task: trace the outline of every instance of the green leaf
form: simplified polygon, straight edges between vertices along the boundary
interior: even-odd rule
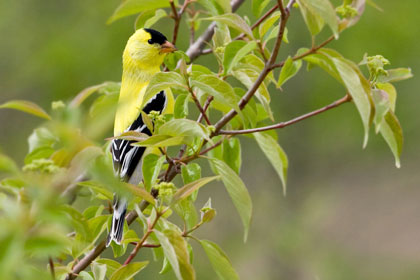
[[[397,93],[395,88],[392,84],[388,83],[383,83],[385,84],[380,83],[376,83],[376,87],[384,91],[388,94],[389,104],[390,102],[390,107],[392,111],[395,111],[395,107],[396,103]]]
[[[188,111],[188,106],[189,96],[186,94],[180,94],[176,99],[174,107],[174,118],[178,119],[180,118],[184,118],[188,115],[189,109]]]
[[[302,61],[301,60],[293,61],[293,59],[289,56],[285,62],[281,70],[278,81],[277,86],[280,87],[287,81],[297,74],[302,65]]]
[[[176,212],[183,220],[186,224],[187,228],[191,228],[197,224],[197,223],[198,218],[194,203],[192,199],[185,199],[174,205],[172,209],[174,209]],[[198,192],[194,191],[191,196],[187,197],[190,198],[196,193]]]
[[[281,180],[283,185],[283,189],[284,195],[286,192],[286,185],[287,177],[288,161],[287,156],[284,151],[281,147],[276,140],[266,133],[253,133],[254,136],[259,146],[270,162],[274,168]]]
[[[159,10],[152,10],[146,11],[140,14],[137,18],[135,22],[135,28],[136,30],[140,28],[149,28],[159,21],[161,19],[167,16],[167,15],[166,11],[162,9],[157,9]]]
[[[400,168],[400,156],[402,151],[403,143],[403,134],[401,126],[397,118],[394,113],[390,110],[386,115],[380,126],[380,132],[390,148],[395,158],[395,163],[397,168]]]
[[[181,168],[181,174],[184,184],[187,184],[197,180],[201,178],[201,167],[199,164],[192,162],[194,163],[190,163],[187,165],[182,165]]]
[[[99,182],[95,181],[82,181],[84,182],[79,182],[77,183],[79,186],[86,187],[90,189],[94,192],[98,194],[100,194],[105,197],[106,200],[111,200],[113,199],[113,195],[112,192],[107,189],[106,186],[105,186]]]
[[[205,6],[206,11],[210,12],[211,15],[217,15],[227,13],[231,13],[231,8],[230,1],[228,0],[198,0],[197,2],[203,6],[204,8]]]
[[[115,111],[117,106],[119,96],[117,92],[113,94],[106,94],[102,95],[95,99],[95,100],[91,106],[89,112],[89,116],[92,117],[98,117],[96,116],[102,117],[108,113],[111,112]]]
[[[261,24],[259,26],[259,35],[262,39],[267,32],[267,31],[271,29],[279,19],[280,17],[280,13],[279,11],[275,11],[272,15]]]
[[[326,55],[317,53],[318,54],[312,54],[305,57],[304,60],[308,62],[308,68],[310,69],[314,65],[316,65],[320,67],[330,75],[334,78],[339,81],[341,81],[340,75],[339,75],[335,66],[332,60],[327,56]],[[304,48],[303,48],[298,51],[298,55],[306,51],[308,49]]]
[[[351,4],[351,7],[355,9],[357,11],[357,15],[353,17],[344,19],[340,22],[340,31],[357,23],[362,15],[365,9],[365,4],[373,1],[365,0],[353,0]]]
[[[51,147],[58,141],[57,137],[52,134],[48,129],[44,127],[40,127],[40,128],[35,129],[32,134],[28,137],[29,151],[30,153],[39,148],[44,147]]]
[[[346,60],[341,58],[331,58],[338,71],[342,80],[358,110],[361,117],[364,128],[365,134],[363,145],[363,147],[366,147],[368,139],[368,134],[370,117],[371,113],[371,107],[369,99],[367,94],[364,89],[358,74]]]
[[[18,168],[16,164],[12,159],[7,156],[3,154],[0,154],[0,172],[10,173],[14,173],[18,172]]]
[[[185,240],[180,233],[174,230],[170,229],[166,229],[162,232],[158,231],[155,228],[154,232],[160,243],[163,249],[165,256],[169,262],[176,276],[176,278],[180,280],[195,279],[195,274],[194,270],[192,266],[189,262],[189,256]]]
[[[413,77],[413,75],[410,68],[397,68],[395,69],[391,69],[386,71],[388,75],[382,75],[378,78],[378,82],[383,83],[390,83],[405,80]]]
[[[101,264],[105,264],[107,266],[106,275],[109,279],[111,277],[112,273],[114,273],[117,269],[121,267],[121,264],[111,259],[100,258],[102,259],[96,259],[95,263]]]
[[[213,268],[217,274],[220,279],[225,280],[232,280],[239,279],[238,275],[232,266],[231,262],[226,255],[218,245],[213,242],[206,240],[200,240],[200,243],[205,251],[211,263]]]
[[[109,217],[108,215],[100,215],[102,216],[98,216],[91,218],[88,222],[88,224],[90,232],[91,237],[90,238],[91,243],[96,241],[100,236],[102,233],[106,228]]]
[[[115,86],[117,85],[119,89],[119,83],[111,82],[104,82],[104,83],[92,86],[89,87],[84,89],[76,95],[76,97],[71,101],[69,106],[72,107],[77,107],[81,105],[87,98],[97,91],[105,87],[111,86]]]
[[[327,23],[330,28],[334,34],[335,37],[338,38],[338,21],[335,10],[333,6],[329,0],[298,0],[299,7],[301,8],[304,15],[305,20],[313,35],[315,35],[321,30],[323,25],[319,19],[320,18]]]
[[[209,141],[209,131],[203,125],[191,120],[187,119],[174,119],[167,122],[160,126],[159,130],[159,134],[166,135],[175,136],[194,137],[198,137]]]
[[[204,205],[200,211],[201,213],[201,220],[203,223],[207,223],[211,221],[216,216],[216,212],[215,209],[212,208],[211,203],[211,198],[209,198],[205,205]]]
[[[225,139],[222,144],[223,155],[223,159],[225,163],[226,163],[238,174],[240,173],[241,163],[242,163],[241,152],[241,147],[240,142],[238,138],[232,138],[230,139]]]
[[[87,240],[91,239],[91,234],[87,219],[77,210],[74,208],[68,205],[62,205],[61,210],[65,212],[70,218],[71,223],[74,230]]]
[[[249,89],[251,88],[257,79],[260,73],[254,67],[240,63],[235,68],[233,72],[234,77],[236,78]],[[255,95],[259,102],[262,104],[270,119],[274,120],[273,114],[269,105],[271,99],[265,83],[261,83]]]
[[[36,116],[42,118],[49,120],[51,120],[51,117],[40,107],[36,104],[32,102],[23,100],[12,100],[7,102],[0,105],[0,109],[4,108],[13,109],[25,112]]]
[[[381,125],[382,121],[387,113],[390,109],[390,102],[388,94],[383,90],[377,89],[373,89],[372,92],[372,99],[375,106],[375,112],[374,121],[376,128],[376,133],[378,133]]]
[[[122,266],[118,269],[111,275],[110,280],[129,280],[131,279],[146,266],[147,266],[149,262],[145,261],[146,262],[134,262],[127,264],[129,265]]]
[[[217,172],[217,174],[221,175],[221,178],[241,218],[244,228],[244,241],[246,241],[252,214],[252,202],[249,193],[240,177],[224,162],[220,160],[213,158],[209,158]]]
[[[107,265],[105,264],[98,264],[97,262],[93,262],[91,266],[94,277],[95,280],[104,280],[106,275],[107,267]]]
[[[202,19],[203,20],[207,20],[219,22],[228,25],[228,26],[237,30],[242,33],[246,34],[249,38],[253,38],[253,36],[252,31],[250,27],[238,14],[227,13],[225,14],[211,17]]]
[[[270,2],[272,0],[252,0],[252,10],[253,14],[256,18],[260,16],[262,12]]]
[[[181,136],[161,135],[153,135],[145,140],[137,143],[131,144],[135,146],[152,147],[161,147],[176,146],[182,144],[190,144],[194,141],[192,137]]]
[[[88,272],[84,271],[83,271],[81,272],[80,272],[79,276],[80,276],[82,280],[94,280],[94,279]]]
[[[107,24],[111,23],[118,19],[131,15],[144,11],[149,10],[154,10],[160,8],[169,7],[170,5],[169,1],[165,0],[127,0],[122,2],[120,6],[116,9],[111,17],[107,20]]]
[[[83,211],[82,215],[88,219],[90,219],[102,214],[102,213],[104,209],[104,205],[99,205],[101,206],[96,205],[90,206]]]
[[[309,8],[311,7],[307,4],[308,0],[297,0],[298,5],[303,17],[306,24],[312,36],[314,36],[318,34],[322,29],[324,25],[324,21],[321,16],[316,13]]]
[[[223,65],[224,69],[223,75],[226,75],[231,72],[232,69],[239,61],[256,48],[257,44],[255,41],[248,42],[240,41],[232,41],[227,45],[225,49]]]
[[[150,136],[144,133],[142,133],[135,131],[127,131],[117,136],[108,138],[106,140],[120,139],[130,141],[143,141],[149,138]]]
[[[179,74],[175,72],[160,72],[155,74],[148,85],[144,94],[141,106],[138,107],[143,108],[146,103],[155,95],[161,91],[166,90],[173,87],[180,88],[188,89],[186,83],[185,79]],[[166,2],[169,3],[169,1]]]
[[[190,163],[187,165],[182,165],[181,168],[181,174],[184,184],[185,185],[201,178],[201,167],[199,164],[195,163]],[[190,197],[192,201],[196,200],[198,194],[198,190],[197,189]]]
[[[383,9],[372,0],[366,0],[366,3],[377,10],[381,12],[383,12]],[[359,0],[359,2],[362,2],[362,0]]]
[[[40,147],[35,149],[25,156],[24,162],[25,164],[29,164],[33,161],[39,159],[48,159],[55,151],[53,148],[44,146],[45,147]]]
[[[149,192],[156,182],[157,178],[165,160],[165,157],[150,153],[146,155],[143,159],[142,168],[143,175],[143,179],[146,191]]]
[[[153,205],[155,204],[155,200],[153,196],[145,189],[131,184],[126,183],[122,184],[127,188],[129,192],[138,197],[145,200],[151,204]],[[163,159],[165,158],[163,157],[162,157]],[[160,171],[160,168],[159,169]]]
[[[49,255],[57,255],[69,245],[69,241],[67,237],[57,232],[54,232],[53,229],[46,229],[41,232],[33,232],[25,241],[24,248],[26,253],[33,256],[40,257],[46,257]]]
[[[167,66],[169,70],[174,71],[176,68],[180,60],[184,60],[187,63],[191,62],[187,54],[182,51],[178,50],[177,51],[167,54],[164,60],[165,65]]]
[[[200,75],[196,80],[192,80],[191,84],[193,88],[198,89],[210,95],[214,96],[215,100],[227,105],[232,108],[240,114],[241,114],[241,110],[239,108],[238,104],[239,98],[238,98],[230,84],[212,75]]]
[[[175,194],[173,196],[171,204],[173,205],[186,198],[190,195],[196,190],[197,190],[203,186],[214,180],[219,178],[219,176],[213,176],[211,177],[205,177],[192,182],[188,184],[177,190]]]

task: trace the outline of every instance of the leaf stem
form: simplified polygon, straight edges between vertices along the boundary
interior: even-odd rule
[[[314,116],[331,109],[339,106],[344,103],[351,101],[351,98],[349,94],[346,94],[345,96],[339,99],[328,105],[321,108],[300,116],[292,119],[288,121],[282,122],[272,125],[257,128],[240,130],[220,130],[218,134],[227,135],[234,135],[247,134],[282,128],[286,127],[306,119],[310,117]]]
[[[55,270],[53,261],[51,257],[49,257],[49,265],[51,273],[52,279],[55,280],[56,278],[55,274]]]
[[[305,52],[299,55],[292,57],[292,60],[295,61],[303,58],[311,54],[313,54],[317,52],[320,49],[332,41],[335,37],[333,35],[331,36],[323,42],[317,46],[312,47],[312,48]],[[285,61],[282,61],[282,62],[275,64],[273,64],[270,68],[270,70],[272,70],[276,68],[283,67],[285,63]]]

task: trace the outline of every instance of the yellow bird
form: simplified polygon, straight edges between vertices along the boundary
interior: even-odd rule
[[[146,102],[143,108],[139,108],[143,102],[144,93],[152,77],[159,72],[164,59],[165,55],[176,50],[175,46],[167,40],[163,34],[153,29],[142,28],[138,30],[129,38],[123,54],[123,72],[120,92],[114,127],[114,136],[118,136],[127,131],[135,131],[151,135],[150,131],[142,120],[141,111],[147,114],[152,111],[156,111],[162,114],[173,112],[174,99],[170,89],[156,93],[156,95]],[[141,158],[146,148],[131,145],[132,141],[116,139],[112,141],[111,149],[115,173],[123,181],[137,185],[142,180],[141,165]],[[127,206],[127,198],[114,196],[112,225],[107,240],[107,247],[114,240],[117,244],[121,244],[124,223]]]

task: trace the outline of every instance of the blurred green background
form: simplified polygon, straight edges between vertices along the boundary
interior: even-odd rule
[[[226,251],[242,279],[416,279],[420,278],[420,175],[419,171],[420,143],[419,123],[420,85],[416,77],[397,84],[398,96],[396,112],[403,127],[405,138],[401,169],[396,169],[392,155],[382,138],[371,133],[368,147],[362,151],[363,132],[360,118],[354,106],[348,104],[290,127],[278,131],[280,143],[288,155],[290,163],[287,196],[283,196],[279,179],[252,139],[243,138],[243,165],[241,175],[249,189],[254,203],[253,221],[247,244],[242,243],[242,226],[234,208],[221,184],[209,186],[200,192],[199,205],[203,204],[210,195],[218,214],[215,220],[197,231],[197,236],[215,241]],[[48,110],[54,100],[69,100],[84,88],[107,80],[118,81],[121,75],[121,55],[127,39],[133,31],[134,17],[125,18],[111,25],[104,24],[120,1],[45,0],[41,1],[24,1],[2,0],[0,6],[0,103],[13,99],[33,100]],[[356,62],[361,60],[365,52],[370,55],[381,54],[390,60],[393,67],[411,67],[415,76],[419,72],[420,62],[418,58],[420,31],[418,24],[419,1],[411,0],[401,1],[383,0],[378,2],[384,11],[380,12],[368,6],[359,24],[341,34],[340,40],[329,45]],[[343,95],[345,90],[318,68],[307,72],[303,70],[280,91],[272,90],[272,105],[277,121],[286,120],[327,104]],[[0,110],[0,149],[21,163],[27,150],[27,137],[40,120],[12,110]],[[284,45],[280,53],[281,60],[302,46],[310,46],[310,37],[297,10],[293,10],[289,25],[289,45]],[[198,279],[215,279],[216,275],[200,248],[196,246],[195,266],[198,272]],[[139,274],[145,279],[171,279],[171,275],[155,277],[160,264],[153,264]],[[165,19],[155,27],[170,37],[172,30],[172,20]],[[187,32],[182,32],[177,45],[182,51],[188,48]],[[250,4],[248,0],[238,13],[250,15]],[[211,55],[196,61],[205,65],[213,65]],[[137,258],[148,256],[146,250]]]

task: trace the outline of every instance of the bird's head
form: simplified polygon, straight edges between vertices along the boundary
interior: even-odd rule
[[[130,60],[136,64],[142,66],[154,68],[159,67],[163,62],[165,55],[168,53],[174,52],[176,48],[173,44],[169,42],[165,36],[161,33],[155,30],[146,28],[141,28],[136,31],[129,39],[123,56],[129,56],[127,57],[123,57]]]

